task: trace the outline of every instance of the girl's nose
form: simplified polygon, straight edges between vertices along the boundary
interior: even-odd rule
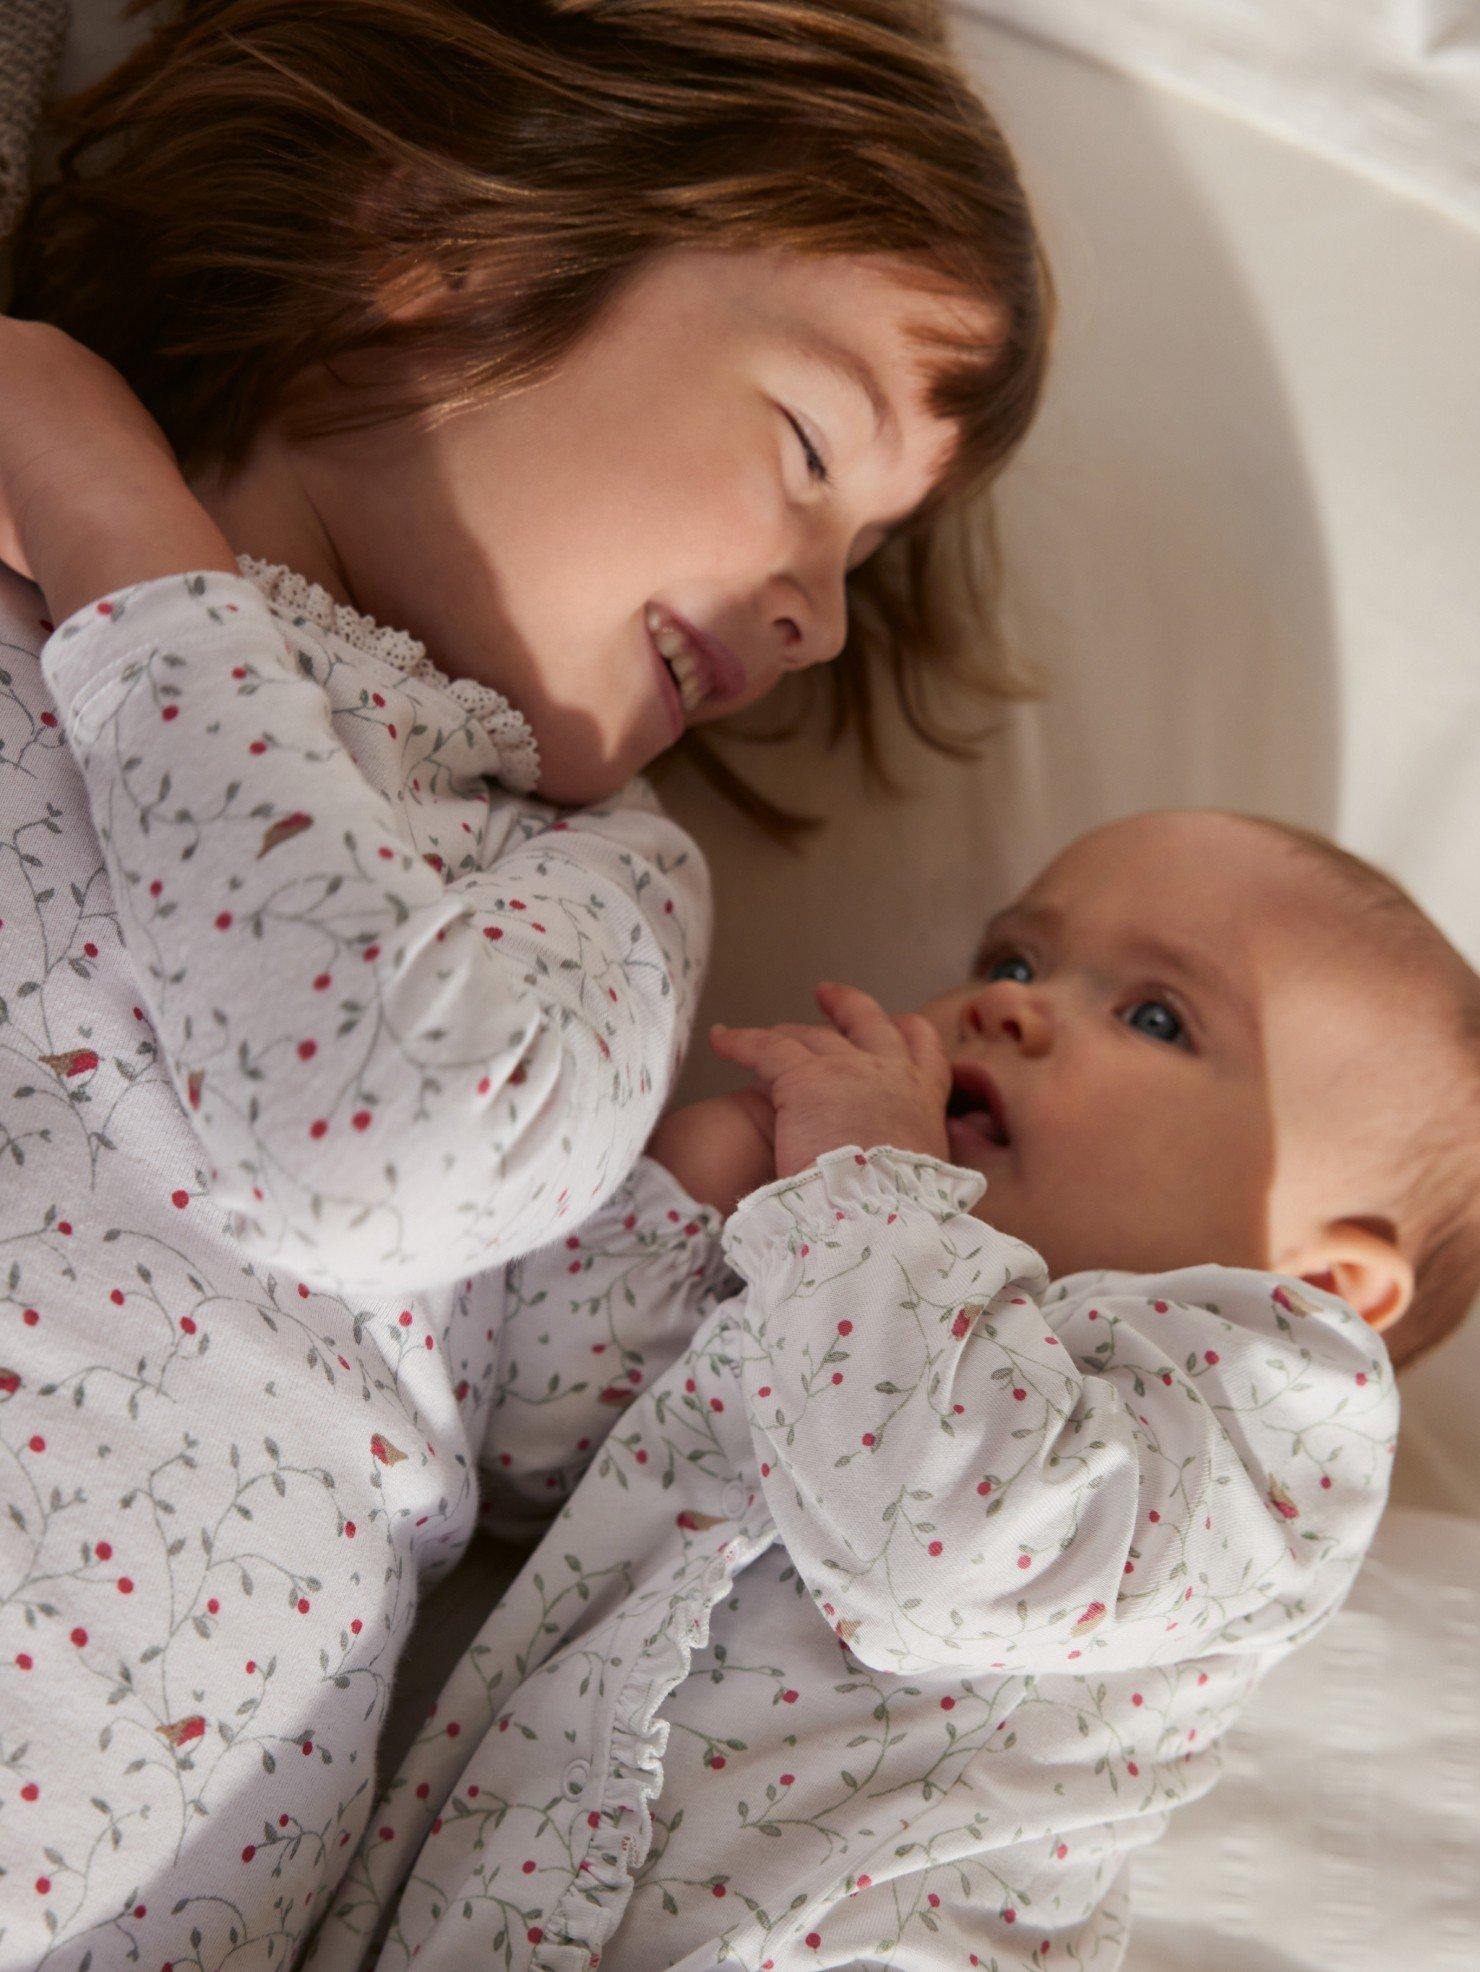
[[[841,653],[846,640],[846,615],[837,630],[822,627],[812,618],[808,628],[794,616],[784,616],[777,619],[777,628],[780,639],[781,667],[784,671],[793,671],[834,661]],[[798,614],[806,620],[806,612],[799,610]]]
[[[1053,1026],[1048,1010],[1040,995],[1024,982],[1001,980],[989,982],[971,995],[963,1008],[962,1019],[967,1031],[987,1037],[1006,1040],[1030,1058],[1045,1055],[1053,1045]]]
[[[846,643],[848,628],[847,566],[840,559],[834,568],[817,567],[814,573],[791,582],[778,601],[773,623],[779,643],[781,669],[790,671],[830,662],[840,655]]]

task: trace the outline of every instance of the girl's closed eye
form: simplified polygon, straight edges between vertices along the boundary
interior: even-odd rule
[[[782,412],[799,440],[805,460],[809,477],[815,482],[824,485],[832,485],[831,476],[828,467],[808,438],[802,426],[792,413],[786,411]]]

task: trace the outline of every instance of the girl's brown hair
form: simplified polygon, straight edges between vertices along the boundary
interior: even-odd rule
[[[916,733],[947,752],[970,747],[930,711],[924,679],[949,677],[992,699],[1028,690],[997,635],[994,540],[979,496],[1026,431],[1042,390],[1051,307],[1048,271],[1007,143],[950,54],[937,0],[315,0],[178,0],[172,15],[115,71],[59,108],[60,176],[35,196],[16,242],[14,312],[53,321],[115,364],[164,428],[187,470],[233,471],[270,417],[299,439],[410,414],[440,417],[549,375],[650,255],[688,246],[890,257],[922,282],[990,305],[995,334],[932,342],[927,405],[960,433],[949,473],[910,524],[850,577],[850,640],[828,676],[834,737],[851,725],[881,775],[872,679],[882,669]],[[357,411],[331,421],[293,388],[313,366],[370,360]],[[392,320],[384,299],[417,270],[442,272],[432,305]],[[392,348],[415,357],[416,396],[374,382],[374,356]],[[780,818],[706,747],[698,764],[762,820]]]

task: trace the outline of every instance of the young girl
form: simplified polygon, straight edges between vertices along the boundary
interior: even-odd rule
[[[0,1285],[0,1442],[10,1473],[0,1566],[5,1961],[24,1966],[289,1964],[339,1878],[373,1800],[376,1731],[421,1586],[468,1541],[496,1353],[490,1268],[576,1225],[622,1178],[655,1120],[688,1028],[707,930],[704,874],[692,846],[628,779],[675,740],[843,647],[845,582],[862,596],[883,656],[951,657],[952,517],[1026,427],[1042,373],[1044,290],[1032,228],[1004,146],[948,59],[926,8],[896,4],[471,6],[399,0],[321,7],[196,4],[86,100],[62,185],[37,201],[16,264],[18,321],[0,334],[0,612],[0,1155],[6,1159]]]

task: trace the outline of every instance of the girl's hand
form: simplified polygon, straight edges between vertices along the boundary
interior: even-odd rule
[[[214,568],[236,573],[236,564],[224,537],[189,490],[163,432],[115,369],[74,339],[48,324],[0,318],[0,559],[42,588],[54,621],[112,589],[163,574]]]
[[[757,1029],[712,1028],[710,1045],[724,1058],[751,1070],[775,1109],[775,1176],[792,1176],[824,1152],[851,1143],[866,1149],[882,1145],[950,1160],[944,1117],[952,1080],[945,1052],[933,1028],[918,1014],[891,1018],[871,996],[847,985],[821,984],[815,992],[830,1027],[789,1024]]]
[[[668,1170],[695,1201],[712,1206],[728,1217],[742,1197],[776,1177],[774,1143],[775,1114],[771,1104],[759,1090],[749,1089],[697,1102],[663,1116],[647,1146],[647,1155]]]

